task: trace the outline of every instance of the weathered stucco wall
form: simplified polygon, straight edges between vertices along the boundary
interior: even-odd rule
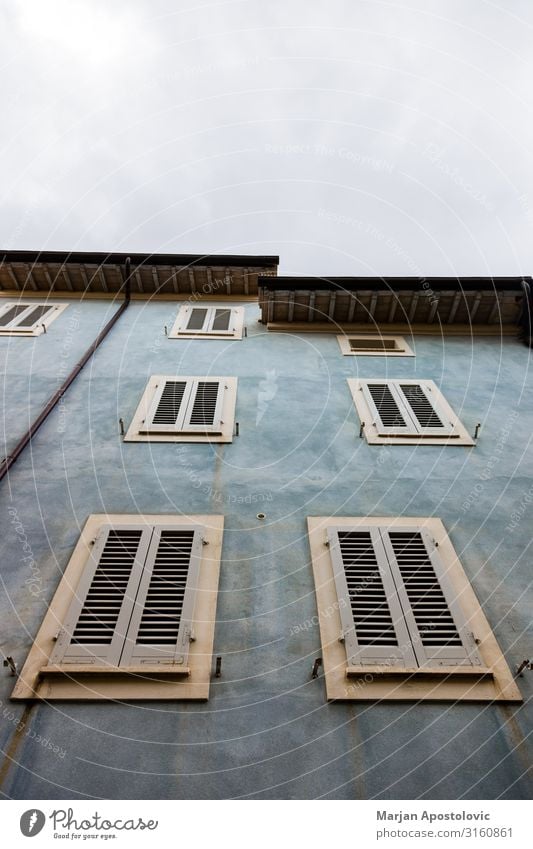
[[[415,359],[342,358],[334,334],[266,334],[254,305],[247,307],[248,338],[240,342],[167,340],[162,332],[178,310],[175,303],[133,303],[43,427],[0,487],[0,526],[2,651],[22,664],[88,514],[99,512],[223,513],[226,518],[215,652],[223,656],[223,678],[214,681],[206,704],[60,704],[25,706],[8,702],[13,681],[5,669],[0,677],[0,739],[7,756],[0,774],[2,793],[15,798],[109,797],[114,798],[315,798],[525,798],[531,793],[525,774],[529,759],[524,740],[533,718],[528,707],[437,704],[326,704],[323,679],[310,680],[311,665],[321,653],[305,520],[308,515],[436,515],[443,520],[510,665],[531,656],[530,552],[533,455],[530,447],[533,400],[528,350],[514,339],[417,338]],[[240,436],[229,446],[122,443],[117,418],[128,424],[151,373],[237,375]],[[435,380],[471,432],[478,421],[483,423],[477,448],[369,447],[362,438],[345,378],[357,376],[421,377]],[[10,448],[64,376],[115,309],[107,302],[71,305],[44,336],[33,340],[0,338],[7,443]],[[524,699],[531,695],[533,675],[519,680]],[[78,324],[66,349],[64,336],[75,317]]]

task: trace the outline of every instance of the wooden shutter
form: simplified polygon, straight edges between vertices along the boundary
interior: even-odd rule
[[[9,305],[8,309],[0,315],[0,327],[6,328],[11,325],[16,326],[16,319],[28,310],[27,305]]]
[[[392,381],[363,381],[361,386],[365,399],[371,412],[373,422],[379,436],[418,436],[418,429],[413,421],[405,402]]]
[[[115,526],[103,525],[99,532],[61,629],[50,659],[51,664],[105,663],[116,667],[119,662],[135,601],[153,529],[144,525],[123,525]]]
[[[160,433],[178,432],[182,430],[193,386],[193,381],[177,379],[173,380],[164,380],[157,384],[155,394],[145,420],[141,424],[139,428],[140,433],[162,432]]]
[[[192,632],[195,602],[197,592],[202,546],[202,528],[198,526],[181,527],[172,525],[155,527],[133,611],[121,660],[121,666],[137,665],[141,663],[169,663],[186,664]]]
[[[359,526],[355,528],[328,528],[327,533],[339,605],[339,610],[348,663],[354,665],[390,665],[408,667],[416,667],[416,660],[383,545],[378,528],[370,526]]]
[[[211,380],[207,379],[193,379],[190,398],[181,431],[188,433],[209,433],[218,434],[222,432],[222,420],[223,398],[225,389],[224,382],[217,379]]]
[[[210,308],[193,307],[188,315],[188,319],[183,332],[199,333],[206,329],[210,316]]]
[[[42,324],[46,316],[55,308],[45,305],[33,305],[29,312],[20,317],[16,324],[16,328],[22,328],[26,330],[31,330],[38,324]]]
[[[451,436],[459,436],[454,431],[453,425],[448,419],[445,413],[440,410],[437,401],[434,397],[430,386],[423,382],[407,381],[395,381],[396,387],[408,409],[415,427],[420,435]]]
[[[433,540],[425,529],[418,527],[392,529],[382,527],[381,534],[400,602],[404,611],[407,626],[419,666],[439,666],[480,665],[481,662],[472,633],[468,629],[457,595],[446,574],[446,570]]]
[[[210,329],[212,332],[218,334],[223,333],[234,334],[235,329],[232,325],[232,319],[233,311],[228,308],[215,308],[213,310],[212,321]]]

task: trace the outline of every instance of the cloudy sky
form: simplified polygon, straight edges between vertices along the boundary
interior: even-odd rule
[[[345,0],[217,0],[203,3],[199,0],[6,0],[0,8],[0,44],[2,97],[0,247],[34,249],[279,253],[284,274],[516,274],[533,272],[533,3],[529,0]]]

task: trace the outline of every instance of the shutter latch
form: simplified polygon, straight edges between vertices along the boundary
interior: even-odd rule
[[[17,665],[15,661],[12,656],[6,656],[3,661],[3,667],[9,667],[10,671],[10,675],[13,677],[17,675]]]

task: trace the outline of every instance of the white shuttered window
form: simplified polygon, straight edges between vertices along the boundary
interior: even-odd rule
[[[48,326],[65,308],[65,304],[12,303],[0,304],[0,334],[7,335],[37,335],[45,331]]]
[[[433,397],[431,388],[423,381],[401,380],[362,381],[362,390],[368,404],[374,415],[374,421],[380,435],[411,434],[417,436],[453,436],[454,428],[444,412],[440,410],[437,399]]]
[[[240,307],[220,305],[214,306],[199,304],[194,306],[187,304],[181,307],[173,327],[170,333],[170,338],[188,337],[197,338],[222,338],[226,337],[233,338],[242,338],[244,318],[244,309]]]
[[[142,433],[183,433],[218,434],[222,432],[222,413],[225,388],[224,380],[206,378],[164,379],[163,380],[157,384],[155,394],[146,418],[138,430]]]
[[[349,379],[348,381],[366,440],[370,443],[386,442],[390,444],[396,443],[425,442],[432,444],[447,443],[451,445],[473,445],[474,441],[433,381],[425,379],[381,379]]]
[[[342,625],[342,635],[349,664],[356,666],[442,667],[479,666],[481,661],[473,635],[467,625],[466,618],[432,536],[422,527],[359,525],[355,527],[329,527],[327,532]]]
[[[186,665],[193,632],[193,622],[203,535],[202,526],[174,525],[103,525],[100,530],[60,631],[50,661],[55,666],[90,664],[123,668],[162,664]]]

